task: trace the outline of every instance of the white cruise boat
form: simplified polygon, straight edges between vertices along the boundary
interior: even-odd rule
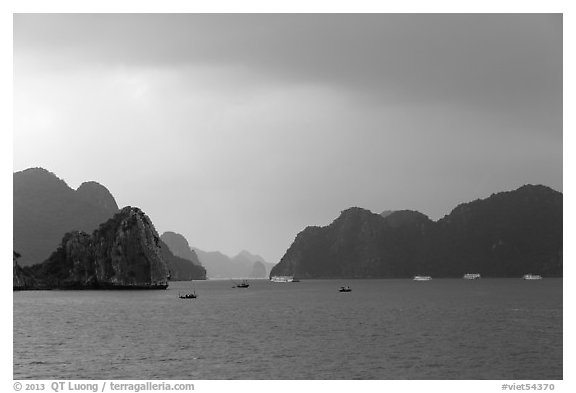
[[[428,281],[432,279],[432,277],[430,276],[414,276],[413,279],[415,281]]]
[[[541,280],[542,278],[543,277],[539,275],[529,274],[525,274],[523,277],[524,280]]]
[[[269,281],[281,283],[292,282],[294,281],[294,277],[292,276],[272,276]]]
[[[474,280],[482,278],[480,277],[482,276],[478,273],[467,273],[465,274],[464,274],[463,278],[469,280]]]

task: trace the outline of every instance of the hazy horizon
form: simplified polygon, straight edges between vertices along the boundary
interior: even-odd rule
[[[457,205],[529,184],[542,184],[562,192],[562,14],[37,14],[14,14],[14,172],[43,166],[75,189],[84,181],[96,181],[108,188],[120,206],[139,206],[152,220],[158,232],[172,231],[184,235],[192,247],[234,256],[244,249],[276,264],[297,235],[307,225],[328,225],[344,210],[355,205],[379,213],[385,210],[415,209],[437,221]]]

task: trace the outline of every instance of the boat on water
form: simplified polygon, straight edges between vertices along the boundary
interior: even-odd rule
[[[178,295],[180,299],[196,299],[198,296],[195,289],[193,282],[191,280],[192,284],[192,291],[184,294],[179,293]]]
[[[469,280],[474,280],[482,278],[480,277],[482,276],[478,273],[467,273],[465,274],[464,274],[463,278]]]
[[[543,277],[539,275],[529,274],[525,274],[523,277],[524,280],[541,280],[542,278]]]
[[[270,281],[279,283],[294,282],[295,282],[294,277],[292,276],[272,276],[270,279]]]
[[[417,276],[419,275],[413,277],[414,282],[415,281],[427,281],[432,280],[432,277],[430,276]]]
[[[339,288],[339,292],[350,292],[352,291],[350,287],[351,286],[342,286]]]
[[[249,283],[245,280],[243,280],[240,284],[236,284],[236,288],[247,288],[249,287]]]
[[[194,299],[198,297],[195,291],[192,291],[194,292],[183,294],[183,295],[179,293],[179,298],[182,299]]]

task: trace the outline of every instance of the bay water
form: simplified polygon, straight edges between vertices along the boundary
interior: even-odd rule
[[[182,379],[205,380],[228,379],[258,380],[297,379],[440,379],[444,380],[495,379],[562,379],[562,304],[562,279],[547,278],[537,281],[483,278],[479,280],[445,279],[417,282],[407,279],[355,280],[304,280],[298,283],[274,283],[267,280],[249,280],[250,288],[235,288],[232,280],[214,280],[191,282],[172,282],[167,290],[137,291],[26,291],[13,293],[13,379]],[[177,295],[193,289],[199,294],[198,299],[179,299]],[[349,284],[353,292],[339,293],[338,287]]]

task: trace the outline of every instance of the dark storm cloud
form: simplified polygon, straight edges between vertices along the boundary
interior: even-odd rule
[[[419,101],[438,100],[474,105],[506,105],[514,109],[529,104],[523,111],[529,112],[544,101],[559,102],[562,82],[562,15],[504,14],[487,15],[477,14],[404,14],[205,14],[57,15],[15,15],[15,55],[30,50],[43,52],[56,66],[65,67],[70,57],[92,64],[105,63],[158,67],[175,67],[193,64],[237,66],[294,83],[322,83],[336,86],[388,102],[403,100]]]
[[[162,228],[184,232],[196,246],[236,253],[243,248],[278,259],[302,227],[328,224],[340,210],[357,205],[377,212],[390,209],[417,209],[438,219],[459,203],[529,183],[544,184],[562,191],[562,16],[542,14],[50,14],[36,15],[21,14],[14,16],[15,169],[43,165],[76,184],[91,176],[112,188],[119,201],[141,205]],[[127,162],[124,149],[137,141],[139,145]],[[131,184],[126,184],[125,170],[132,174]],[[188,217],[182,215],[181,206],[187,206]],[[107,158],[105,166],[100,164],[104,151]]]

